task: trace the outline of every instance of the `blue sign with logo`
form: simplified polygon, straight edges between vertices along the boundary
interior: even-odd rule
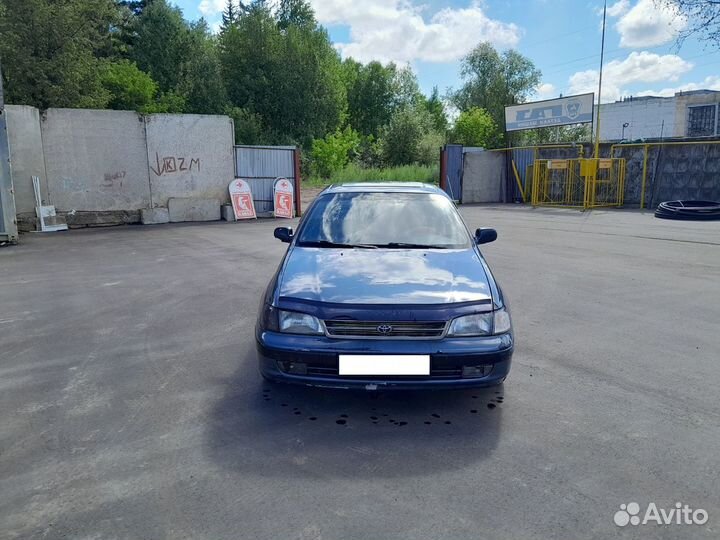
[[[505,107],[506,131],[513,131],[545,127],[589,123],[593,122],[593,112],[594,94],[590,93],[549,100],[522,104]]]

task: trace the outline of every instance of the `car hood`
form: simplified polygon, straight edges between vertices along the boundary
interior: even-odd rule
[[[340,249],[295,247],[288,253],[278,286],[278,296],[319,302],[363,304],[438,304],[462,302],[488,302],[492,300],[488,279],[479,256],[474,249],[450,250]]]

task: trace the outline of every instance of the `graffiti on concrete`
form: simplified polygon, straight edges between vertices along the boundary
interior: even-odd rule
[[[116,188],[121,189],[123,184],[123,180],[127,174],[125,170],[112,173],[105,173],[103,183],[101,184],[101,188],[110,189]]]
[[[151,165],[150,167],[154,174],[158,176],[174,173],[192,171],[194,169],[198,171],[200,170],[200,158],[192,158],[169,156],[160,157],[156,151],[155,166]]]

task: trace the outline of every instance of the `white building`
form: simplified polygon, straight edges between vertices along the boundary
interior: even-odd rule
[[[600,140],[607,141],[670,138],[678,138],[720,136],[720,91],[698,90],[687,92],[680,92],[671,97],[629,97],[613,103],[605,103],[600,106]]]

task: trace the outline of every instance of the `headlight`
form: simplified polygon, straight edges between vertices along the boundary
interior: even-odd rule
[[[484,336],[496,334],[501,334],[510,331],[511,327],[511,323],[509,313],[503,309],[492,312],[469,315],[456,318],[452,321],[447,335],[459,337],[468,336]]]
[[[278,310],[279,322],[279,330],[284,333],[301,334],[324,334],[322,325],[318,319],[312,315],[296,312]]]

